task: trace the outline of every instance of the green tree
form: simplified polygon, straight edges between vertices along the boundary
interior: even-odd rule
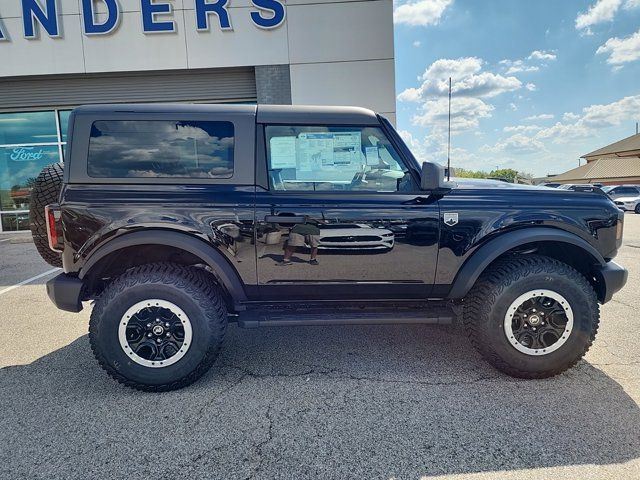
[[[461,168],[454,168],[452,173],[454,177],[465,178],[487,178],[488,176],[487,172],[479,171],[468,170]]]
[[[490,172],[489,176],[493,178],[497,178],[504,179],[512,183],[515,183],[518,177],[523,176],[519,172],[513,169],[498,169]]]

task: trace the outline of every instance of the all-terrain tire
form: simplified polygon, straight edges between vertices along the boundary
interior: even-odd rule
[[[113,378],[126,386],[143,391],[167,391],[183,388],[200,378],[213,364],[220,350],[227,327],[227,311],[223,293],[210,274],[202,269],[167,263],[145,265],[131,269],[110,283],[95,303],[89,325],[89,338],[92,350],[102,368]],[[158,368],[142,365],[132,359],[123,348],[119,339],[118,329],[128,310],[138,303],[151,299],[157,299],[172,303],[181,309],[188,317],[193,333],[190,346],[182,358],[170,365]]]
[[[39,254],[49,264],[56,267],[62,267],[62,263],[61,254],[50,249],[48,244],[47,229],[45,214],[45,207],[46,205],[58,202],[63,180],[63,165],[59,163],[55,163],[45,167],[41,172],[37,178],[31,193],[29,217],[30,219],[30,227],[34,243]]]
[[[584,276],[570,266],[552,258],[536,255],[514,255],[498,261],[487,269],[480,277],[464,301],[463,322],[471,343],[489,363],[499,370],[511,376],[531,379],[551,377],[571,368],[585,355],[595,338],[599,323],[599,307],[594,289]],[[520,296],[536,289],[556,292],[567,300],[573,313],[573,329],[559,349],[539,356],[523,353],[511,344],[505,332],[505,318],[507,311]]]

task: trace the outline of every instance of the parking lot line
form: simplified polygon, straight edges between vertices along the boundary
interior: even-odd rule
[[[32,282],[41,278],[49,275],[61,269],[59,268],[55,268],[50,270],[20,282],[16,284],[6,288],[0,291],[0,295],[8,292],[21,286]]]

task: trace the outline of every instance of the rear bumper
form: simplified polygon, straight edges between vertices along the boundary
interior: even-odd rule
[[[603,265],[596,268],[595,275],[599,287],[598,296],[601,303],[605,303],[611,300],[613,295],[624,287],[627,281],[628,275],[628,271],[623,267],[612,261],[610,261]]]
[[[49,280],[46,284],[47,293],[49,297],[58,309],[73,312],[79,312],[82,310],[81,293],[83,282],[78,278],[62,273]]]

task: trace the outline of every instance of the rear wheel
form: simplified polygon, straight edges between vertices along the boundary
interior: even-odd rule
[[[91,346],[100,364],[113,378],[129,387],[147,391],[166,391],[181,388],[192,383],[207,371],[216,359],[224,337],[227,323],[227,313],[222,292],[206,271],[172,264],[154,264],[134,268],[113,281],[96,302],[91,316],[89,334]]]
[[[595,292],[585,277],[571,267],[551,258],[535,255],[506,258],[493,265],[480,277],[465,301],[464,314],[464,323],[471,342],[487,361],[500,370],[512,376],[523,378],[545,378],[563,372],[579,361],[589,349],[596,335],[599,322],[599,308]]]
[[[636,214],[640,214],[640,201],[635,207],[634,211],[635,211]]]
[[[55,163],[44,168],[36,179],[35,184],[31,192],[29,217],[30,219],[30,227],[34,243],[39,254],[46,262],[53,266],[58,267],[62,266],[61,254],[53,251],[49,248],[45,212],[44,210],[46,205],[54,203],[58,201],[63,179],[63,165],[59,163]]]

